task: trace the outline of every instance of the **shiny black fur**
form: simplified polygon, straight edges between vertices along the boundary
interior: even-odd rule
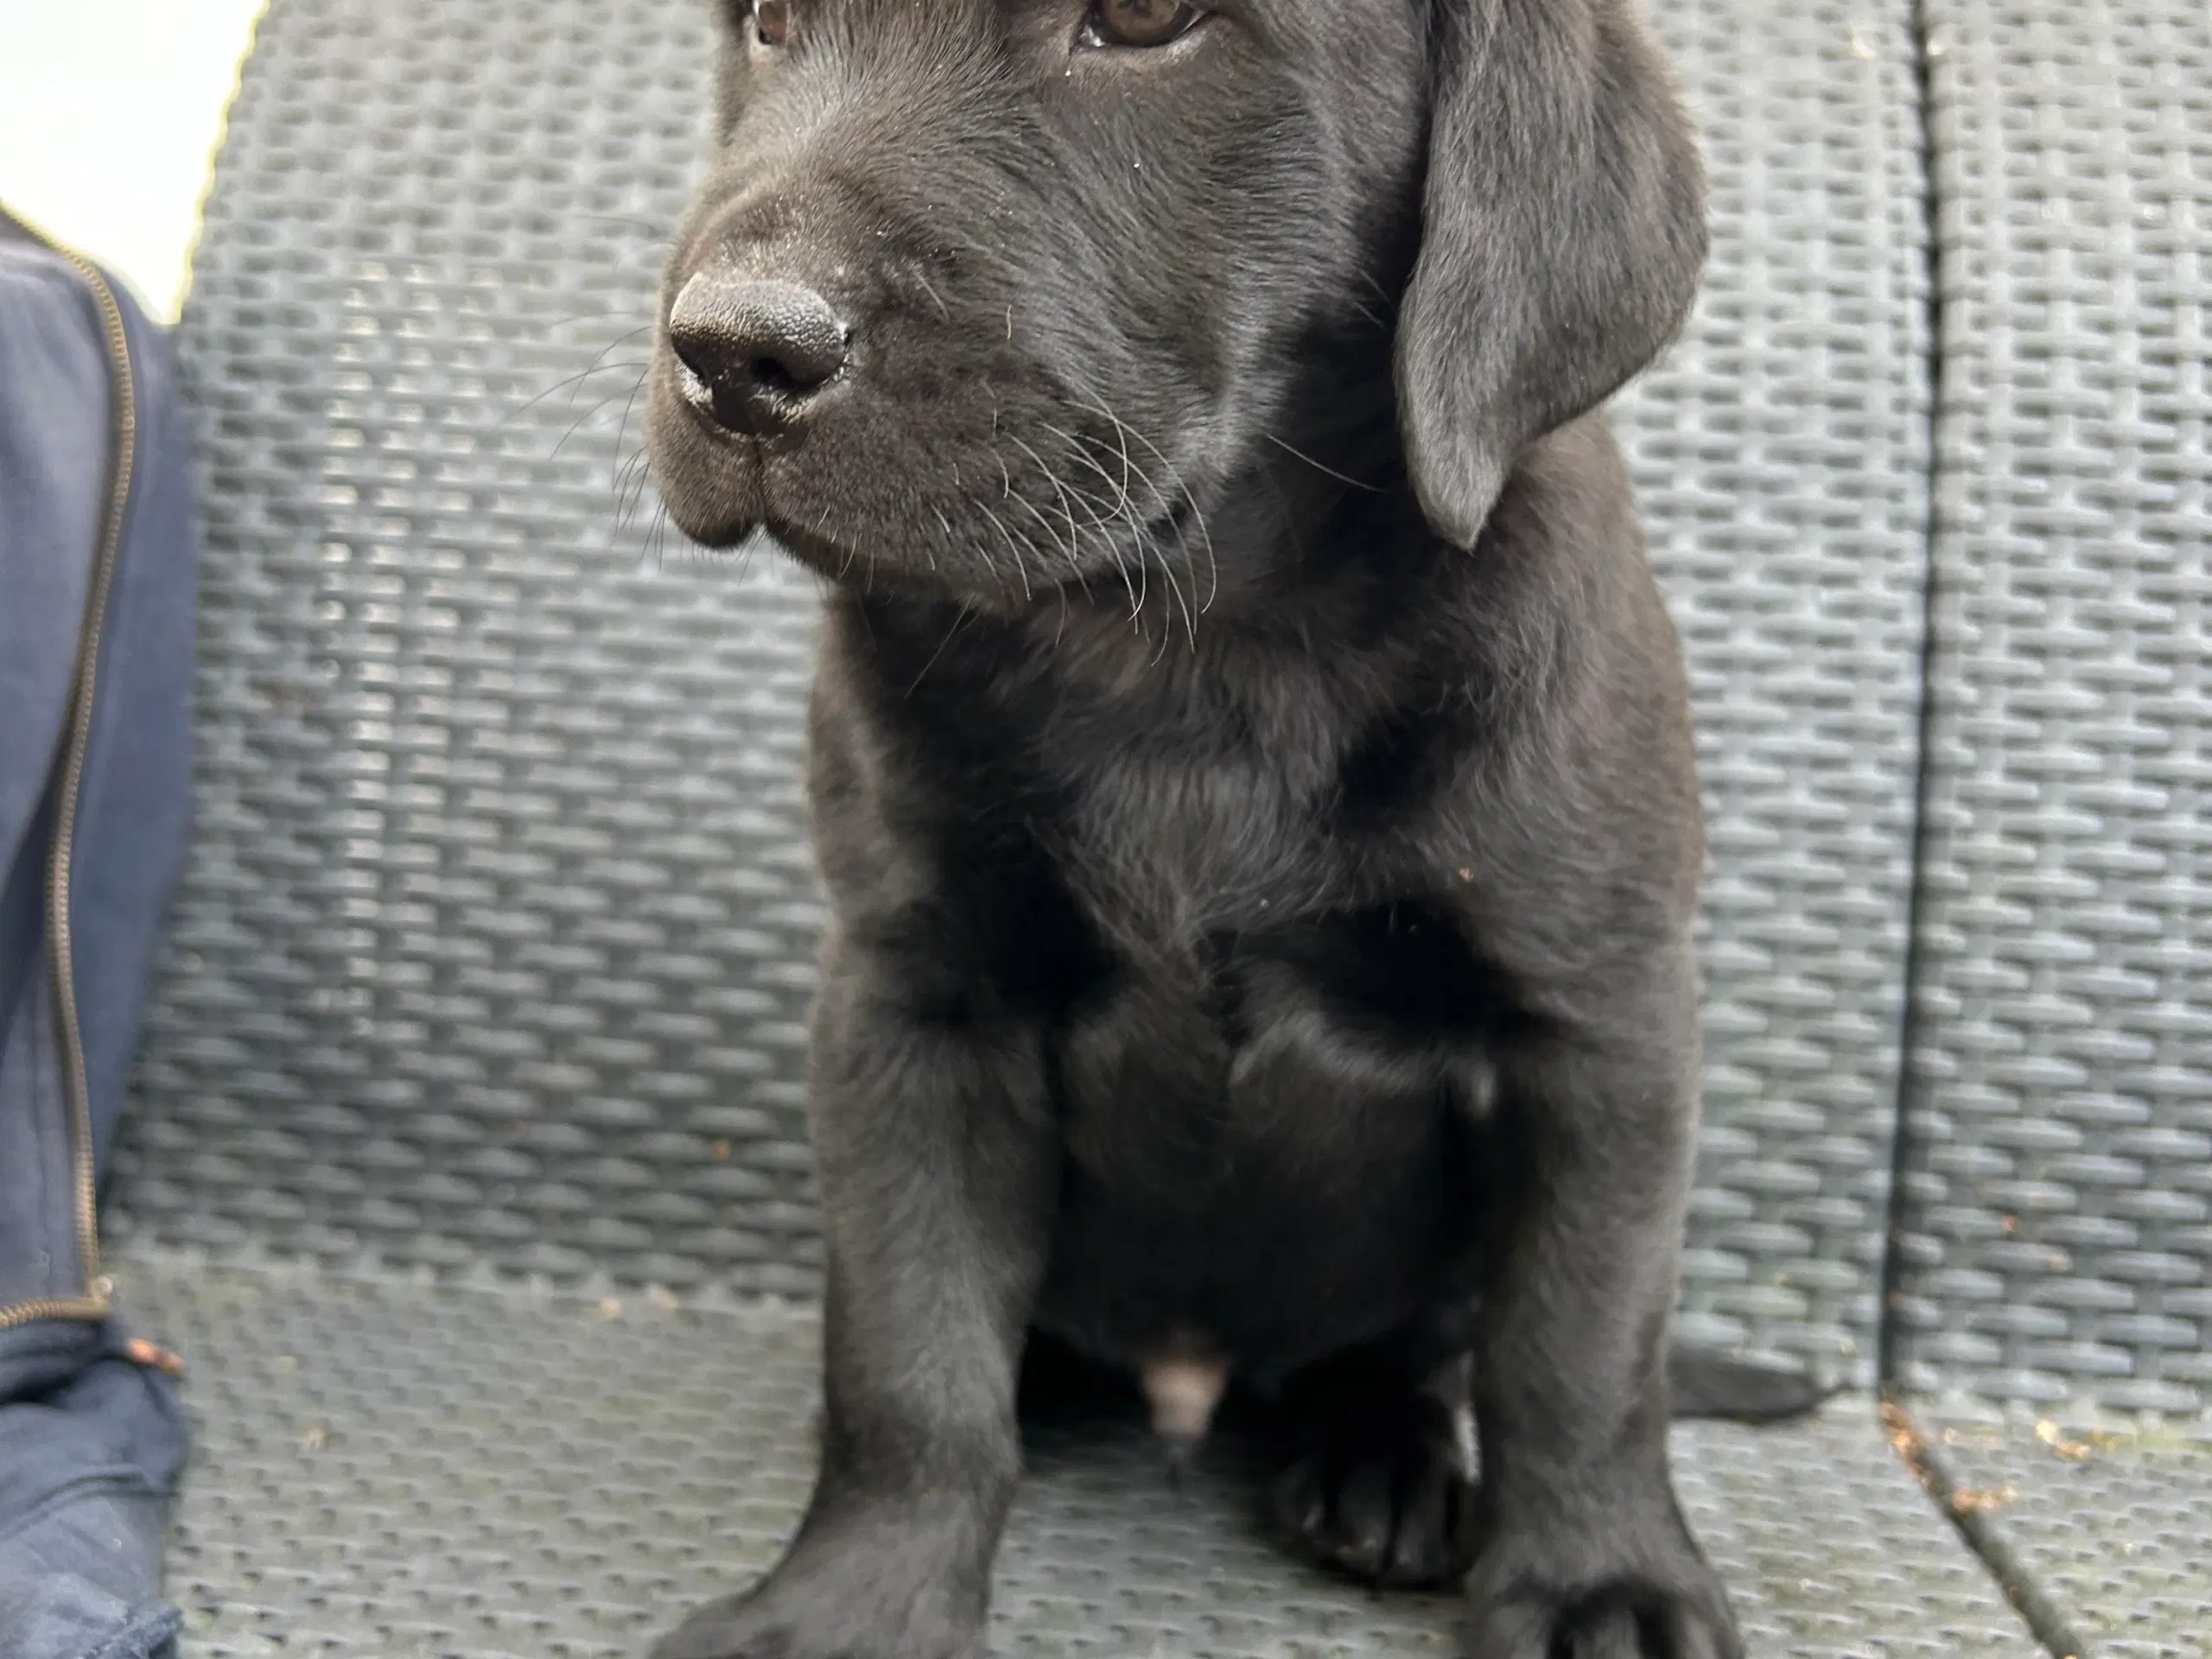
[[[677,243],[667,299],[698,273],[770,276],[816,289],[851,330],[846,368],[760,436],[717,426],[664,349],[654,374],[651,445],[664,499],[689,533],[728,545],[760,524],[831,582],[811,726],[815,833],[834,914],[814,1027],[813,1116],[829,1250],[824,1459],[813,1505],[787,1558],[760,1587],[700,1611],[660,1651],[721,1659],[968,1659],[980,1653],[992,1556],[1019,1470],[1016,1374],[1030,1329],[1126,1366],[1195,1341],[1305,1408],[1312,1438],[1280,1491],[1282,1519],[1309,1550],[1387,1580],[1465,1573],[1478,1659],[1722,1659],[1740,1650],[1725,1592],[1683,1523],[1668,1474],[1669,1332],[1696,1115],[1700,1046],[1690,932],[1703,844],[1683,671],[1599,402],[1659,351],[1689,306],[1704,251],[1700,166],[1662,65],[1622,0],[1222,0],[1174,46],[1143,52],[1081,45],[1088,0],[792,0],[789,45],[763,46],[741,7],[722,52],[719,164]],[[1789,1408],[1805,1396],[1685,1359],[1698,1403]],[[1463,1428],[1471,1403],[1482,1479],[1467,1485]]]

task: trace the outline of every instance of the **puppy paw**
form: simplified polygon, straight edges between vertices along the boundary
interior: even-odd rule
[[[1310,1448],[1284,1471],[1273,1490],[1276,1518],[1303,1554],[1374,1584],[1405,1587],[1437,1586],[1463,1577],[1471,1558],[1471,1430],[1462,1415],[1431,1395],[1411,1388],[1346,1402],[1323,1421]]]
[[[1468,1659],[1743,1659],[1744,1649],[1725,1588],[1676,1516],[1668,1516],[1650,1528],[1630,1529],[1623,1536],[1600,1542],[1504,1529],[1484,1545],[1469,1581]]]
[[[651,1649],[651,1659],[985,1659],[982,1630],[943,1616],[925,1604],[919,1605],[886,1597],[882,1584],[857,1576],[850,1586],[819,1579],[788,1583],[774,1577],[753,1592],[712,1602],[696,1611]]]

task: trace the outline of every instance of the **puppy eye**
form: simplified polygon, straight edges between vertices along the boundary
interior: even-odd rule
[[[766,47],[779,48],[787,43],[791,29],[791,0],[751,0],[750,6],[752,25],[759,41]]]
[[[1203,16],[1198,7],[1184,0],[1095,0],[1082,37],[1082,44],[1095,47],[1157,48],[1168,44],[1189,31]]]

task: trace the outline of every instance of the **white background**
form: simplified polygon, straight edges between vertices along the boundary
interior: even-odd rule
[[[173,319],[183,295],[200,207],[237,69],[264,0],[0,0],[0,200],[47,232],[92,256],[123,277],[156,315]]]

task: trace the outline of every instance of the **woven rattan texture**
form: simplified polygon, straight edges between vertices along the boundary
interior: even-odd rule
[[[696,153],[704,0],[276,0],[233,113],[187,321],[187,359],[204,413],[209,495],[199,842],[181,901],[121,1187],[125,1220],[166,1240],[657,1281],[691,1294],[808,1286],[813,1262],[797,1084],[815,914],[796,805],[807,595],[772,556],[743,569],[652,543],[652,509],[622,530],[613,483],[657,255]],[[1871,1327],[1895,1077],[1924,465],[1919,154],[1904,5],[1671,0],[1660,18],[1710,138],[1719,239],[1708,290],[1688,337],[1623,413],[1696,677],[1716,846],[1709,928],[1713,1092],[1687,1299],[1695,1334],[1848,1358]]]
[[[1714,249],[1697,312],[1681,344],[1616,406],[1649,524],[1652,552],[1683,634],[1693,677],[1713,849],[1707,888],[1707,1121],[1687,1264],[1684,1328],[1695,1337],[1821,1354],[1863,1376],[1876,1300],[1897,1092],[1928,504],[1927,247],[1922,134],[1907,5],[1656,0],[1650,7],[1706,138],[1713,192]]]
[[[1955,1483],[1987,1507],[1983,1519],[2022,1573],[2089,1650],[2107,1659],[2204,1659],[2212,1653],[2212,1437],[2201,1423],[2190,1432],[2095,1429],[2018,1412],[1993,1421],[1984,1412],[1948,1419],[1940,1408],[1932,1414],[1939,1456]]]
[[[2080,3],[1933,0],[1944,353],[1936,725],[1910,1223],[1902,1319],[1910,1380],[2031,1402],[2074,1397],[2185,1414],[2212,1408],[2212,13],[2197,0],[2081,0]]]
[[[186,1611],[194,1659],[268,1659],[308,1650],[336,1659],[593,1659],[632,1655],[683,1606],[741,1583],[772,1560],[806,1494],[814,1400],[816,1325],[804,1311],[691,1312],[636,1296],[607,1305],[546,1294],[334,1278],[308,1268],[264,1270],[157,1256],[127,1262],[121,1280],[134,1322],[183,1349],[199,1436],[170,1555],[169,1592]],[[1445,1653],[1455,1616],[1448,1598],[1382,1598],[1293,1564],[1266,1537],[1250,1464],[1217,1446],[1179,1497],[1141,1433],[1107,1425],[1040,1436],[997,1577],[995,1649],[1001,1653],[1300,1659],[1351,1653]],[[2034,1645],[1995,1590],[1889,1452],[1859,1400],[1805,1427],[1765,1432],[1701,1426],[1677,1431],[1676,1456],[1683,1501],[1735,1594],[1752,1651],[1764,1655],[2025,1659]]]
[[[798,784],[812,589],[771,558],[744,570],[660,542],[651,503],[624,529],[618,474],[663,236],[682,209],[702,116],[708,8],[687,1],[277,0],[247,67],[209,208],[183,340],[202,423],[208,493],[198,833],[151,1029],[123,1207],[173,1236],[219,1243],[251,1234],[301,1251],[454,1262],[482,1258],[572,1278],[596,1268],[664,1283],[806,1284],[815,1253],[798,1087],[817,913]]]

